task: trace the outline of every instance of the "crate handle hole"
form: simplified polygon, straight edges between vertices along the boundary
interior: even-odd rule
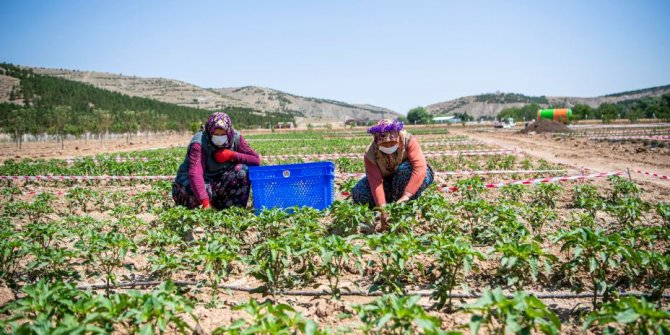
[[[284,175],[282,176],[286,178],[290,177],[290,173],[291,174],[289,170],[284,170],[282,174]]]

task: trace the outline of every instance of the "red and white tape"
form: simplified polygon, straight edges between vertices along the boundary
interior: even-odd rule
[[[658,173],[648,172],[637,170],[631,170],[637,173],[642,174],[649,176],[657,177],[657,178],[666,180],[670,179],[670,177],[666,175],[663,175]]]
[[[110,176],[106,175],[90,176],[62,175],[41,175],[29,176],[7,175],[5,176],[0,176],[0,180],[13,181],[90,181],[113,180],[120,180],[124,181],[131,180],[173,180],[175,176],[162,175],[144,176],[133,175],[123,176]],[[435,172],[435,175],[476,175],[526,173],[551,173],[564,172],[565,170],[558,169],[556,170],[501,170],[479,171],[453,171]],[[335,176],[339,178],[361,177],[365,175],[364,173],[340,173]]]
[[[653,136],[654,135],[651,135],[647,136],[592,136],[588,137],[588,139],[595,140],[627,140],[631,139],[654,140],[659,140],[663,141],[670,140],[670,136],[663,135],[659,135]]]
[[[62,191],[30,191],[26,192],[22,192],[21,194],[25,196],[35,196],[37,195],[46,193],[51,194],[57,196],[65,196],[69,194],[70,194],[70,192]],[[128,196],[134,196],[138,194],[135,192],[130,192],[126,194],[130,195]]]
[[[174,179],[174,176],[139,176],[135,175],[123,176],[107,176],[103,175],[99,176],[87,176],[49,175],[37,175],[35,176],[0,176],[0,180],[23,181],[88,181],[111,180],[169,180]]]
[[[446,147],[458,147],[470,145],[475,146],[482,146],[486,145],[483,142],[479,141],[464,141],[460,142],[424,142],[420,143],[420,146]],[[351,146],[351,148],[367,148],[367,145],[358,145],[356,146]]]
[[[581,175],[567,176],[558,177],[542,178],[521,180],[507,181],[503,182],[486,184],[485,187],[488,188],[499,188],[508,185],[518,184],[519,185],[527,185],[545,183],[551,183],[568,181],[575,180],[581,180],[607,177],[617,175],[622,175],[624,172],[609,172],[605,173],[596,173],[587,175],[579,174]],[[459,189],[455,186],[450,187],[438,187],[439,190],[447,193],[454,192]]]
[[[662,133],[670,132],[670,128],[653,128],[649,129],[617,130],[588,130],[580,132],[566,133],[558,133],[554,135],[558,136],[613,136],[636,135],[663,135]]]
[[[505,174],[521,174],[544,173],[554,173],[565,172],[565,169],[557,169],[553,170],[488,170],[472,171],[468,170],[458,171],[444,171],[434,172],[434,174],[438,176],[441,175],[466,175],[464,176],[473,175],[482,175]],[[360,177],[365,176],[365,173],[342,173],[335,176],[339,178],[343,178]]]
[[[171,176],[0,176],[0,180],[38,180],[42,181],[47,180],[74,180],[78,181],[95,180],[121,180],[136,179],[147,180],[170,179],[175,178]],[[607,173],[597,173],[586,175],[582,175],[555,177],[531,179],[507,181],[496,183],[485,184],[485,188],[498,188],[512,184],[528,185],[535,184],[561,182],[575,180],[581,180],[607,177],[615,175],[622,175],[624,172],[609,172]],[[458,191],[457,187],[454,186],[450,187],[439,187],[438,190],[448,193]],[[69,192],[58,191],[53,192],[47,192],[57,195],[65,195]],[[23,195],[35,195],[46,192],[24,192]]]
[[[665,127],[669,127],[670,123],[649,123],[645,124],[630,124],[608,125],[573,125],[567,126],[571,129],[610,129],[614,130],[618,129],[639,128],[646,128]]]
[[[501,150],[475,150],[453,151],[442,151],[424,152],[424,156],[466,156],[489,155],[512,155],[522,153],[518,150]],[[292,159],[296,158],[303,159],[327,159],[350,158],[363,158],[363,153],[345,153],[343,154],[323,154],[301,155],[285,155],[263,156],[263,159],[269,160],[288,159]]]
[[[107,159],[96,159],[98,158],[89,159],[81,157],[79,158],[67,158],[63,160],[67,163],[72,164],[78,162],[85,162],[87,161],[95,163],[101,163],[113,161],[118,163],[133,162],[149,162],[149,159],[145,157],[141,158],[135,157],[127,157],[123,158],[119,156],[111,157]]]

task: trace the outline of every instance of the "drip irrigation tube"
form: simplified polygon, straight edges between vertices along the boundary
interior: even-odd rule
[[[526,292],[540,299],[580,299],[593,298],[593,294],[589,293],[536,293]],[[274,292],[278,295],[289,296],[318,296],[331,295],[331,292],[327,290],[293,290],[283,291]],[[138,282],[124,282],[114,285],[110,285],[110,289],[125,289],[160,285],[163,281],[142,281]],[[382,296],[383,292],[370,292],[359,290],[351,290],[341,289],[340,296]],[[261,292],[259,288],[244,287],[233,285],[217,285],[219,289],[250,293]],[[174,281],[174,284],[178,286],[193,286],[210,287],[212,286],[202,282]],[[459,299],[473,299],[480,298],[482,294],[473,294],[453,293],[449,297]],[[76,287],[81,290],[86,290],[91,289],[96,290],[108,288],[105,284],[93,284],[91,285],[80,285]],[[619,296],[625,296],[642,297],[651,295],[640,292],[633,292],[623,291],[618,293]],[[411,291],[406,295],[417,295],[427,297],[431,296],[433,291],[423,290]],[[666,299],[670,299],[670,294],[662,294],[661,298]],[[506,294],[506,298],[511,298],[513,294]]]

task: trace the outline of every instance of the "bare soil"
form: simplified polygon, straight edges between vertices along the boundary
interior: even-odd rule
[[[583,138],[555,137],[550,134],[521,134],[506,132],[476,132],[466,129],[454,129],[452,133],[469,136],[474,139],[479,140],[490,145],[495,145],[507,149],[512,149],[516,148],[528,155],[555,164],[560,164],[572,169],[579,170],[585,167],[594,172],[629,171],[632,179],[644,186],[648,185],[665,190],[666,196],[670,190],[670,181],[648,176],[633,171],[638,170],[659,173],[663,175],[670,175],[670,148],[647,148],[643,144],[633,143],[614,143],[594,141]]]
[[[523,129],[518,133],[526,134],[531,132],[540,133],[565,133],[570,132],[569,128],[563,124],[555,121],[542,119],[542,120],[531,122]]]
[[[166,148],[181,147],[185,147],[191,137],[191,133],[183,133],[179,134],[154,136],[147,138],[143,136],[133,137],[128,141],[127,139],[114,139],[110,140],[106,139],[102,141],[96,139],[84,140],[65,140],[63,144],[55,141],[31,142],[23,142],[20,149],[16,143],[0,143],[0,162],[10,159],[18,160],[25,159],[61,159],[73,157],[77,157],[90,156],[107,153],[126,152]]]
[[[548,134],[519,134],[507,132],[494,132],[484,133],[465,128],[457,128],[452,133],[465,135],[493,146],[509,149],[517,148],[536,159],[544,159],[551,163],[563,165],[572,170],[579,170],[585,167],[593,171],[643,170],[670,175],[670,151],[661,148],[650,149],[638,144],[629,143],[623,144],[591,141],[581,138],[571,138],[557,139]],[[12,158],[58,158],[116,152],[142,150],[159,147],[184,146],[191,134],[159,138],[127,144],[125,140],[110,141],[101,145],[96,140],[85,143],[66,143],[66,150],[60,150],[60,144],[28,143],[21,152],[11,148],[12,144],[0,144],[0,160]],[[339,313],[352,313],[351,305],[371,302],[377,297],[343,297],[341,301],[334,301],[328,297],[280,296],[277,301],[290,304],[307,317],[329,327],[355,327],[356,317],[349,319],[338,319]],[[210,306],[212,294],[206,289],[190,292],[199,301],[195,313],[204,333],[210,333],[218,326],[231,324],[234,320],[245,316],[244,312],[233,311],[231,307],[250,298],[259,300],[270,299],[259,294],[223,291],[217,295],[218,301],[214,307]],[[562,318],[563,324],[562,332],[566,334],[582,334],[581,321],[574,319],[573,309],[589,308],[590,299],[565,300],[549,299],[543,301]],[[645,191],[642,196],[645,200],[656,202],[670,202],[670,181],[642,175],[631,172],[631,176]],[[462,312],[447,313],[430,309],[430,313],[440,318],[445,328],[453,330],[468,324],[470,316]],[[554,231],[560,228],[560,223],[572,212],[570,192],[562,192],[557,202],[560,221],[547,223],[544,231]],[[261,285],[259,281],[245,274],[247,270],[240,262],[225,283],[248,288]],[[342,285],[355,289],[358,284],[365,289],[370,283],[360,276],[351,274],[341,279]],[[149,187],[145,185],[100,187],[99,191],[115,191],[138,192]],[[139,254],[128,260],[137,269],[148,268],[147,256]],[[11,290],[0,286],[0,306],[16,298]],[[472,289],[480,291],[490,284],[491,274],[485,273]],[[201,274],[179,273],[174,279],[181,280],[205,279]],[[493,258],[482,263],[480,268],[495,271],[497,260]],[[608,183],[602,179],[594,181],[601,193],[609,192]],[[29,185],[28,191],[43,191],[49,189],[48,185]],[[108,213],[94,213],[88,213],[97,219],[112,219]],[[307,290],[326,288],[326,282],[320,279],[314,287],[303,288]],[[558,246],[545,242],[543,247],[558,254]],[[499,192],[488,192],[486,196],[490,202],[500,196]],[[148,214],[140,218],[148,224],[155,220],[154,216]],[[67,206],[62,199],[56,207],[56,211],[65,211]],[[546,287],[529,287],[529,291],[548,292]],[[424,297],[419,302],[428,309],[431,305],[431,301]],[[608,218],[598,215],[598,223],[606,226]],[[551,292],[570,292],[566,287],[552,288]],[[457,307],[473,300],[455,300]],[[643,224],[657,220],[653,217],[648,217]],[[490,176],[496,180],[505,176]],[[571,188],[573,184],[566,184],[565,189]],[[128,271],[119,275],[132,275]],[[469,329],[460,328],[465,334]],[[528,194],[524,200],[531,201]]]

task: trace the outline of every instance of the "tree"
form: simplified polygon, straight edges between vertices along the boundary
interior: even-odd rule
[[[516,120],[520,120],[529,121],[535,119],[537,115],[537,113],[540,108],[539,104],[534,103],[527,105],[520,108],[515,108],[515,107],[503,109],[498,115],[498,119],[505,119],[511,117]]]
[[[153,116],[153,111],[147,110],[142,110],[144,111],[140,111],[137,115],[137,117],[139,124],[140,130],[145,132],[146,134],[146,140],[148,144],[149,135],[149,131],[151,128],[151,123]]]
[[[87,115],[81,115],[79,118],[78,123],[80,124],[81,128],[81,129],[85,135],[85,143],[87,142],[88,136],[90,132],[95,132],[98,128],[99,124],[96,122],[96,118],[95,115],[89,114],[85,114]]]
[[[415,124],[424,124],[431,123],[432,121],[432,117],[427,111],[424,107],[419,106],[410,110],[407,115],[407,119],[410,123]]]
[[[670,122],[670,93],[667,93],[663,95],[662,96],[661,98],[663,102],[661,109],[661,111],[658,116],[658,117],[667,122]]]
[[[5,126],[3,127],[6,132],[11,134],[17,142],[18,149],[21,149],[22,137],[27,131],[27,124],[29,124],[25,122],[25,114],[26,110],[21,107],[14,109],[9,113],[7,117]]]
[[[576,104],[572,109],[573,120],[585,120],[590,116],[594,118],[595,114],[590,106],[582,104]]]
[[[65,127],[67,124],[69,116],[73,109],[69,106],[56,106],[51,113],[51,117],[52,125],[57,136],[61,142],[61,150],[64,149],[64,140],[63,136],[65,132]]]
[[[97,126],[98,134],[102,144],[102,134],[107,134],[113,122],[112,116],[109,111],[102,109],[94,109],[94,113],[96,117],[98,125]]]
[[[642,117],[644,113],[643,112],[640,108],[636,108],[636,109],[629,111],[626,115],[628,119],[631,123],[637,123],[640,117],[641,118]]]
[[[168,125],[168,116],[164,114],[158,114],[153,124],[153,130],[158,133],[158,132],[162,132],[166,130]]]
[[[604,123],[609,123],[613,120],[617,118],[618,110],[616,106],[610,103],[602,103],[598,108],[598,112],[601,116],[603,124]]]
[[[138,125],[136,119],[136,112],[131,110],[126,110],[121,113],[121,125],[124,132],[126,132],[127,136],[127,143],[129,143],[130,135],[132,131],[136,131],[138,129]]]

